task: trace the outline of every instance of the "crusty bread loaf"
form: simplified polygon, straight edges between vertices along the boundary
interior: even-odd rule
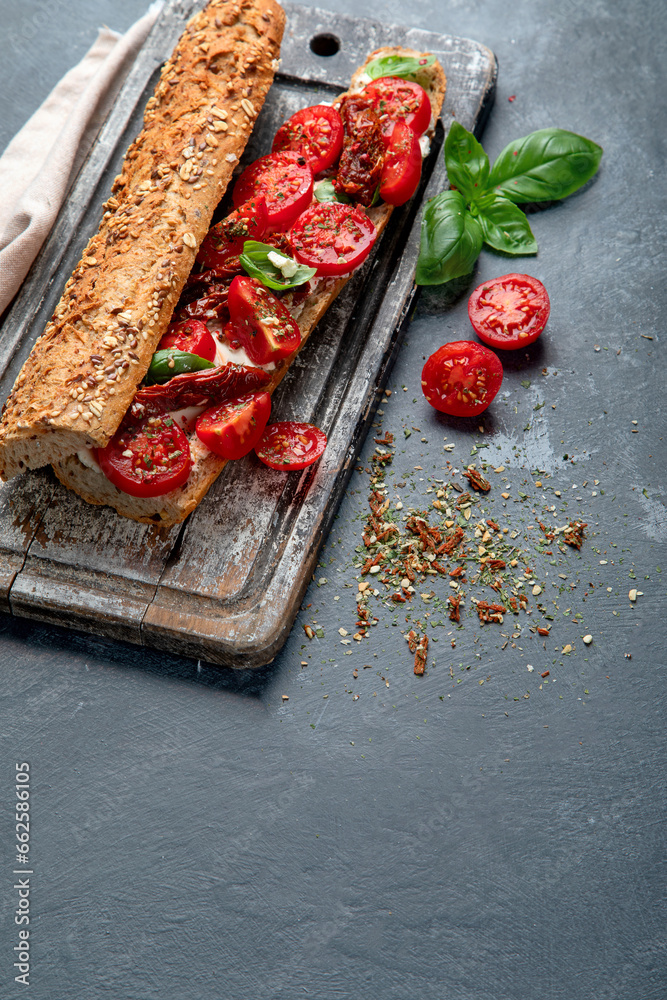
[[[196,436],[190,438],[193,468],[186,485],[165,495],[149,499],[135,498],[117,489],[99,472],[84,463],[75,454],[53,465],[56,473],[63,483],[77,492],[90,503],[111,505],[120,513],[135,520],[170,525],[180,522],[196,507],[226,464],[225,460],[207,451]],[[293,311],[301,331],[301,349],[317,324],[349,279],[345,276],[340,278],[331,278],[321,282],[310,296]],[[445,97],[446,77],[438,62],[420,72],[418,79],[429,95],[433,113],[429,133],[431,137]],[[394,47],[374,51],[353,76],[349,93],[361,89],[368,79],[365,75],[365,66],[380,55],[418,55],[413,50]],[[385,227],[393,210],[391,206],[382,204],[367,211],[379,234]],[[279,363],[266,390],[272,392],[281,381],[295,355]]]
[[[22,369],[6,404],[0,426],[0,477],[6,480],[27,469],[58,461],[86,447],[104,447],[117,430],[163,336],[213,214],[245,146],[276,71],[285,14],[274,0],[210,0],[206,8],[191,19],[170,60],[165,64],[154,96],[148,101],[142,132],[129,148],[97,234],[90,241],[63,294],[54,315]]]

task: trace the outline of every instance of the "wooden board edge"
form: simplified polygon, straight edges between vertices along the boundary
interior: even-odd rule
[[[46,559],[27,555],[20,574],[16,576],[9,594],[10,612],[16,616],[35,619],[51,624],[138,645],[142,644],[141,621],[155,593],[156,586],[78,567],[72,567]]]

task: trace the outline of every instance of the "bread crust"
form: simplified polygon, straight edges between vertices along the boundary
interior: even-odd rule
[[[190,437],[193,469],[187,482],[180,488],[162,496],[148,499],[133,498],[114,487],[102,474],[87,466],[75,454],[53,465],[56,475],[65,485],[79,493],[89,503],[110,505],[123,515],[139,521],[169,526],[184,520],[200,502],[227,462],[223,459],[207,451],[196,436]],[[303,348],[314,328],[349,280],[349,275],[325,280],[306,300],[295,317],[300,328],[302,340],[299,351]],[[446,78],[441,65],[437,62],[420,73],[419,81],[427,90],[432,108],[431,136],[443,104],[446,90]],[[426,55],[400,47],[387,47],[371,53],[352,77],[349,93],[361,90],[368,80],[364,79],[366,66],[377,57],[383,55]],[[380,236],[393,211],[391,206],[383,204],[367,211]],[[272,393],[283,378],[297,353],[279,363],[265,391]]]
[[[168,325],[214,211],[239,160],[272,81],[277,65],[285,17],[275,0],[213,0],[190,21],[161,74],[154,96],[147,103],[143,130],[129,148],[105,209],[98,233],[93,236],[66,287],[54,315],[24,365],[7,400],[0,423],[0,478],[8,479],[29,468],[55,463],[84,448],[105,446],[117,430],[149,366],[153,354]]]

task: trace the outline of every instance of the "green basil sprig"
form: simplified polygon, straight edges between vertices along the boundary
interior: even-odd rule
[[[465,199],[460,192],[451,190],[442,192],[428,202],[422,222],[422,242],[417,264],[416,283],[422,285],[438,284],[469,273],[478,257],[483,243],[482,229],[478,221],[466,208]]]
[[[554,128],[548,128],[533,133],[508,145],[500,154],[494,165],[489,178],[489,184],[515,203],[547,201],[562,199],[574,193],[596,173],[603,151],[599,145],[574,133]]]
[[[314,187],[314,196],[319,203],[337,201],[343,203],[348,203],[352,200],[343,192],[337,192],[334,187],[332,179],[325,179],[316,183]]]
[[[173,349],[163,349],[154,353],[150,366],[144,379],[144,383],[148,385],[159,384],[164,384],[177,375],[195,371],[199,371],[216,367],[214,363],[194,354]]]
[[[492,193],[483,196],[478,202],[471,202],[470,211],[477,219],[482,229],[483,241],[492,248],[513,255],[537,253],[538,247],[529,225],[527,217],[521,209],[503,195]]]
[[[239,259],[242,266],[247,273],[261,282],[267,287],[276,290],[283,290],[296,288],[317,274],[317,269],[299,264],[271,245],[256,241],[244,241],[244,249]],[[285,258],[292,264],[296,266],[296,270],[292,276],[286,278],[281,270],[272,263],[267,256],[271,252]]]
[[[375,59],[365,67],[365,72],[372,80],[387,76],[401,77],[407,79],[413,79],[425,68],[434,64],[435,60],[434,55],[418,58],[408,57],[397,55],[390,55]]]
[[[591,179],[597,171],[603,151],[599,145],[575,133],[553,128],[540,130],[509,144],[501,153],[491,169],[487,155],[478,140],[458,122],[453,122],[446,139],[444,154],[449,179],[455,190],[443,192],[428,202],[422,220],[421,243],[416,280],[418,284],[439,284],[471,272],[483,243],[496,250],[513,255],[536,254],[538,248],[527,219],[517,203],[558,200],[569,196]]]

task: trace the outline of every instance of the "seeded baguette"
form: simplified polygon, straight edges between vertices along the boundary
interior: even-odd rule
[[[97,234],[90,241],[61,298],[54,315],[26,361],[7,400],[0,425],[0,478],[9,479],[26,469],[57,462],[84,448],[105,446],[117,430],[149,366],[153,354],[168,325],[214,211],[232,176],[277,69],[285,14],[274,0],[213,0],[190,20],[164,70],[145,111],[143,130],[127,151],[121,174],[116,179]]]
[[[63,483],[74,490],[90,503],[110,505],[123,515],[142,522],[158,523],[167,526],[179,523],[198,505],[226,464],[226,460],[207,451],[195,434],[190,437],[193,468],[187,482],[180,488],[162,496],[144,499],[132,497],[116,488],[102,474],[82,463],[75,454],[54,465],[55,473]],[[300,351],[319,321],[348,281],[349,275],[323,281],[294,314],[300,328],[302,340]],[[445,98],[446,78],[441,66],[437,62],[419,73],[418,81],[427,91],[432,105],[432,121],[428,134],[431,138]],[[368,81],[365,71],[367,64],[379,56],[396,55],[420,56],[424,54],[400,47],[391,47],[374,51],[353,75],[349,94],[361,90]],[[393,210],[391,206],[382,204],[367,211],[379,234],[385,227]],[[279,363],[266,390],[272,393],[285,375],[297,352]],[[288,296],[283,301],[289,303]]]

